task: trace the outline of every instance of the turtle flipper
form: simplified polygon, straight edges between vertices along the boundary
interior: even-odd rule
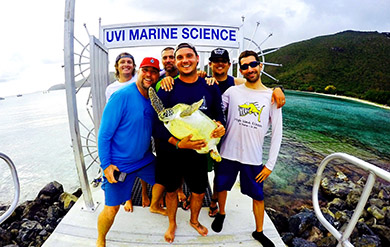
[[[210,154],[211,158],[217,162],[221,162],[222,159],[216,147],[214,148],[216,149],[212,149],[210,152]]]
[[[165,109],[163,104],[162,102],[157,95],[156,91],[155,91],[151,86],[148,91],[149,96],[151,103],[153,107],[157,113],[158,114],[160,114]]]
[[[189,116],[197,110],[198,110],[203,103],[203,99],[202,99],[199,101],[194,103],[190,106],[181,112],[180,117],[184,117]]]

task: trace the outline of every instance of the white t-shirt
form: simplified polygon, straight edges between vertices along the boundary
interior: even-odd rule
[[[136,82],[137,74],[137,72],[129,81],[123,82],[119,82],[118,80],[107,86],[105,93],[106,98],[106,102],[108,102],[109,99],[114,92],[126,85],[128,85],[134,82]]]
[[[268,160],[265,165],[268,169],[272,170],[275,165],[281,144],[282,136],[282,113],[281,109],[277,109],[276,104],[271,105],[272,89],[260,90],[251,89],[242,84],[242,85],[230,87],[222,96],[223,111],[228,110],[227,115],[227,124],[226,133],[221,148],[221,156],[227,159],[237,161],[244,164],[253,165],[262,165],[262,159],[264,138],[271,124],[272,128],[271,142]]]

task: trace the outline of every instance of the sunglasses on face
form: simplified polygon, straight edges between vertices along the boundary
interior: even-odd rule
[[[258,61],[253,61],[248,64],[244,64],[240,65],[240,69],[242,70],[246,70],[250,67],[249,66],[252,68],[254,68],[260,64],[260,62]]]

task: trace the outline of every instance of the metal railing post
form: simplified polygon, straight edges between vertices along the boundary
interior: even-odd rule
[[[75,0],[66,0],[65,12],[64,35],[64,42],[65,86],[66,91],[68,115],[71,135],[74,156],[75,158],[77,171],[81,187],[86,208],[89,211],[95,211],[95,206],[93,201],[86,171],[81,142],[76,99],[75,81],[74,64],[74,20]]]
[[[349,240],[348,240],[359,219],[359,218],[363,211],[366,203],[368,200],[376,179],[378,177],[390,182],[390,173],[380,168],[362,160],[350,155],[343,153],[335,153],[328,156],[323,160],[318,168],[315,179],[314,180],[312,196],[314,210],[316,215],[318,219],[324,226],[339,242],[337,247],[353,247]],[[320,208],[319,203],[318,196],[318,192],[320,185],[323,172],[326,166],[330,161],[335,159],[341,159],[351,163],[363,169],[369,173],[369,175],[361,196],[352,216],[344,232],[342,234],[328,222],[323,215]]]
[[[11,171],[11,172],[13,179],[15,191],[14,196],[13,202],[4,214],[0,216],[0,224],[4,222],[14,211],[18,203],[20,195],[20,186],[18,177],[17,172],[15,166],[12,161],[9,157],[2,153],[0,153],[0,158],[4,160],[8,165]]]

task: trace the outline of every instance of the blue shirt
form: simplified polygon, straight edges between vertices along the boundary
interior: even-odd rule
[[[149,100],[142,96],[135,83],[133,83],[118,90],[111,96],[104,110],[101,121],[98,137],[98,151],[102,169],[106,169],[111,164],[116,165],[120,171],[128,173],[141,168],[153,161],[155,157],[151,152],[150,147],[154,110],[151,105]]]

